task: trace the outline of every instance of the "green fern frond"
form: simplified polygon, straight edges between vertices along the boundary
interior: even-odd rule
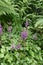
[[[8,13],[6,14],[12,14],[16,15],[17,14],[14,9],[14,8],[11,4],[10,0],[0,0],[0,15]]]
[[[43,28],[43,19],[40,19],[36,22],[35,27],[39,28]]]

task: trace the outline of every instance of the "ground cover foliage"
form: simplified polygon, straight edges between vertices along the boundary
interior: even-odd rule
[[[0,0],[0,65],[43,65],[43,0]]]

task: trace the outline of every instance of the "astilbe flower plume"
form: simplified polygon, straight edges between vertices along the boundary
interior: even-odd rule
[[[29,31],[25,30],[21,32],[21,37],[23,40],[27,39],[28,33],[28,32]]]
[[[2,29],[2,25],[0,23],[0,35],[2,35],[3,30]]]

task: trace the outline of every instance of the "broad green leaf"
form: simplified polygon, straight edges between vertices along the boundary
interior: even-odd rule
[[[42,28],[43,28],[43,19],[37,19],[39,20],[35,23],[35,27]]]
[[[4,54],[0,54],[0,58],[3,58],[4,56]]]

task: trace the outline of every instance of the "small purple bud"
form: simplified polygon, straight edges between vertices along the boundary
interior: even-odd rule
[[[37,40],[38,38],[36,33],[35,33],[32,38],[32,39]]]
[[[16,49],[20,49],[21,47],[21,45],[19,43],[16,47]]]
[[[28,32],[27,30],[23,31],[21,33],[21,38],[25,40],[26,38],[27,40]]]
[[[27,18],[26,20],[25,27],[27,28],[29,24]]]
[[[11,32],[12,30],[12,26],[9,26],[7,30],[9,31],[7,32]]]
[[[15,45],[13,43],[11,46],[11,49],[15,49]]]
[[[3,33],[2,28],[1,24],[0,23],[0,35],[2,35],[2,31]]]

